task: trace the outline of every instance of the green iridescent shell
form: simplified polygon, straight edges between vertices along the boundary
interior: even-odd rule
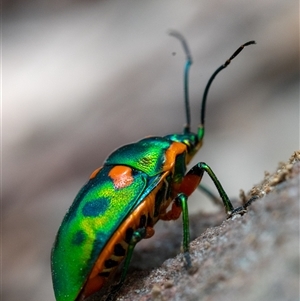
[[[56,238],[51,257],[53,285],[57,301],[74,301],[83,287],[96,260],[108,241],[123,221],[144,199],[159,183],[166,149],[170,146],[171,142],[163,138],[154,137],[141,140],[136,143],[127,145],[117,150],[109,156],[104,166],[95,177],[89,180],[79,192],[64,218]],[[126,165],[132,168],[133,183],[123,188],[117,190],[108,174],[115,165]]]

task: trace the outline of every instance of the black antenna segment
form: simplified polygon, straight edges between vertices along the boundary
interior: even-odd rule
[[[219,72],[226,68],[231,62],[244,48],[244,47],[257,43],[254,41],[249,41],[240,46],[232,55],[229,59],[225,61],[225,63],[218,68],[212,75],[209,80],[204,91],[201,108],[201,122],[200,126],[203,130],[204,128],[205,116],[205,112],[207,97],[210,87],[213,81]]]

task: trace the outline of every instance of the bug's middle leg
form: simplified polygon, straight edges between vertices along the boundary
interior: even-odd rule
[[[210,167],[204,162],[200,162],[190,169],[186,175],[183,178],[180,184],[177,188],[178,193],[173,203],[172,202],[172,207],[170,211],[161,216],[160,219],[165,220],[173,220],[178,218],[185,207],[188,206],[182,203],[186,203],[185,199],[187,200],[188,196],[191,195],[194,190],[199,187],[203,175],[206,171],[214,183],[218,191],[223,203],[223,205],[228,216],[232,215],[235,210],[230,200],[218,179]],[[184,198],[180,195],[185,195],[185,198]]]
[[[189,220],[188,207],[187,200],[188,202],[188,197],[187,195],[183,193],[179,193],[174,200],[172,204],[172,206],[170,210],[164,214],[160,216],[160,219],[165,221],[178,219],[181,213],[182,213],[183,230],[183,246],[184,256],[186,260],[187,268],[191,267],[191,262],[189,252],[190,233],[189,232]]]

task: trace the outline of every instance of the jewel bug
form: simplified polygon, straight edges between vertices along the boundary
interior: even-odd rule
[[[187,171],[187,165],[202,145],[204,134],[205,108],[209,89],[214,79],[219,72],[228,66],[233,59],[247,46],[256,42],[250,41],[240,46],[229,59],[212,74],[205,88],[201,105],[200,124],[196,133],[190,131],[190,115],[188,85],[188,77],[192,59],[188,46],[184,38],[180,33],[173,31],[169,33],[180,41],[186,55],[186,61],[184,71],[184,95],[186,118],[186,124],[181,134],[172,134],[162,137],[149,137],[121,147],[113,152],[106,160],[103,165],[92,173],[87,183],[82,187],[64,218],[60,227],[52,250],[51,257],[52,278],[56,301],[81,301],[98,291],[104,289],[119,265],[124,261],[119,282],[116,286],[112,288],[107,300],[111,300],[124,282],[135,245],[142,239],[151,237],[154,233],[154,226],[158,220],[176,220],[182,213],[183,225],[183,249],[187,267],[191,265],[189,250],[189,222],[187,201],[189,196],[199,185],[204,172],[208,173],[215,185],[222,200],[226,212],[228,216],[238,212],[243,212],[253,199],[241,207],[235,209],[212,169],[205,162],[200,162]]]

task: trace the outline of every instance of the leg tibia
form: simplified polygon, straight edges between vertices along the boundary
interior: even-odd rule
[[[216,176],[212,170],[206,163],[202,162],[201,162],[197,164],[187,173],[188,174],[184,177],[189,177],[190,175],[197,176],[198,176],[199,180],[199,184],[205,170],[205,173],[206,171],[214,183],[216,187],[223,202],[224,207],[227,214],[230,215],[234,208],[231,202],[221,184]]]

